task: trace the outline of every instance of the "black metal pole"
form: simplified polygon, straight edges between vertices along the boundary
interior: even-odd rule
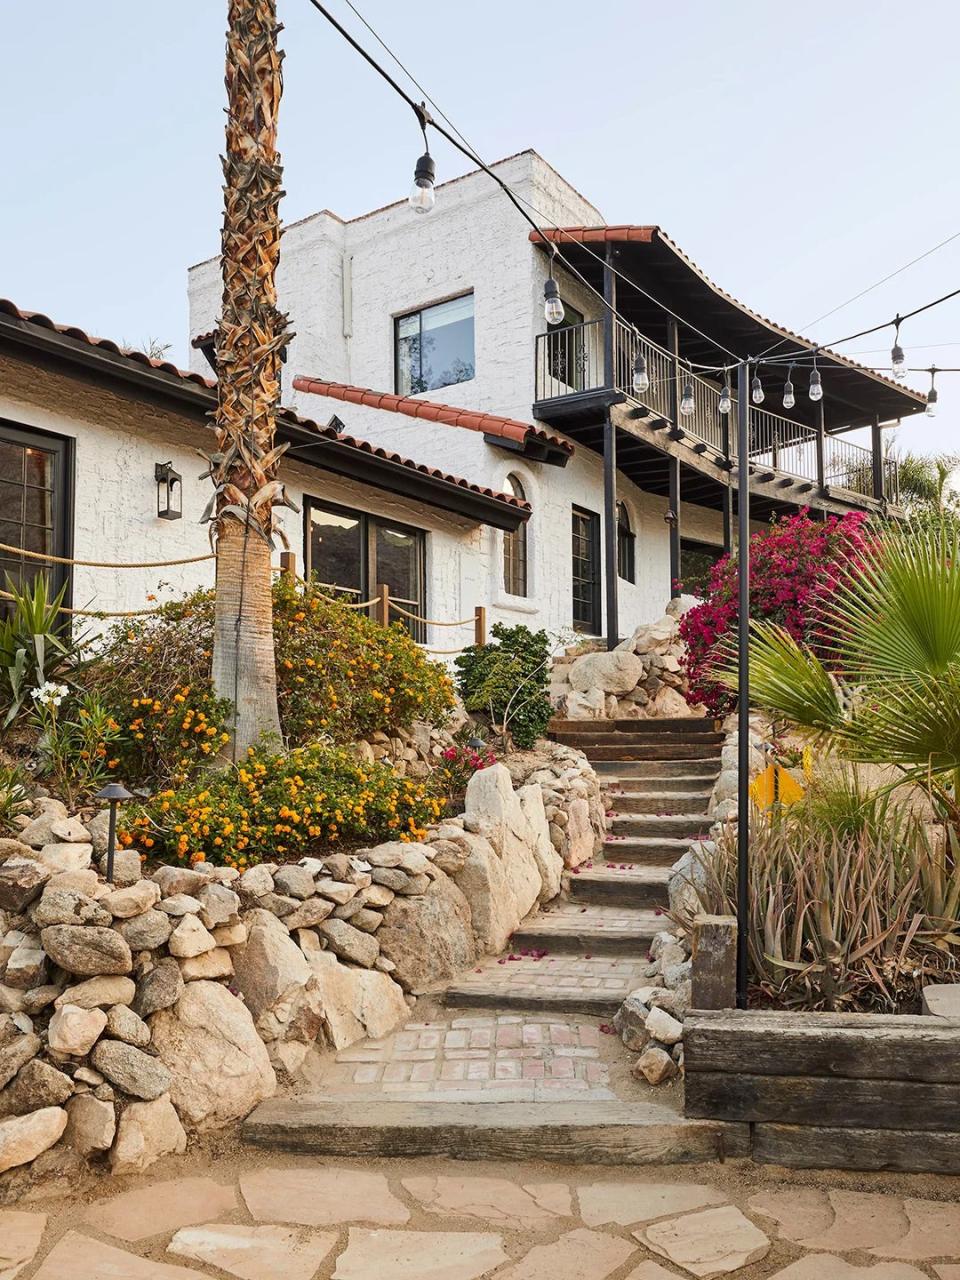
[[[737,880],[737,960],[736,995],[738,1008],[746,1008],[748,981],[749,870],[749,774],[750,752],[749,649],[749,549],[750,527],[749,454],[749,364],[738,365],[737,385],[738,544],[737,551],[738,577],[738,793]]]
[[[603,456],[604,478],[604,552],[607,649],[614,650],[619,642],[617,539],[617,458],[616,426],[607,407],[604,427]],[[607,243],[603,275],[603,295],[609,306],[605,311],[603,332],[604,385],[607,390],[615,388],[618,351],[615,346],[620,342],[611,307],[616,307],[616,277],[612,268],[613,244]]]
[[[680,463],[678,457],[668,456],[668,469],[669,509],[673,517],[669,525],[670,598],[677,598],[681,593],[679,586],[682,571],[681,558],[680,489]],[[672,425],[679,428],[680,380],[679,345],[679,334],[677,322],[671,318],[667,321],[668,337],[668,348],[672,356],[673,379],[671,385],[670,400]]]
[[[728,556],[732,550],[733,498],[729,467],[728,467],[722,498],[722,506],[723,550]],[[731,459],[730,422],[731,415],[728,413],[722,416],[722,448],[725,461],[729,464]]]
[[[116,835],[117,800],[110,800],[106,869],[106,881],[113,883],[114,860]]]

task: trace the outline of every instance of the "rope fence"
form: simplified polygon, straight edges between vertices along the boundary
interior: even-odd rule
[[[119,563],[81,560],[44,553],[35,552],[0,542],[0,552],[10,552],[19,556],[67,565],[108,569],[126,569],[165,568],[198,563],[217,558],[214,552],[198,556],[158,562],[139,562]]]

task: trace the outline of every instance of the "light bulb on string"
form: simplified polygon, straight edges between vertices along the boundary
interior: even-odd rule
[[[731,391],[728,375],[725,369],[724,374],[724,383],[721,392],[718,404],[718,412],[722,415],[726,415],[730,413],[732,404]]]
[[[935,417],[937,412],[938,398],[938,392],[935,385],[936,367],[932,366],[929,371],[931,376],[931,382],[930,389],[928,393],[925,412],[928,417]]]
[[[559,290],[555,280],[551,274],[546,281],[544,287],[544,314],[547,323],[551,325],[560,324],[564,318],[564,308],[559,294]]]
[[[648,392],[650,385],[650,380],[647,368],[646,358],[642,350],[638,349],[633,366],[632,384],[633,390],[638,396]]]
[[[816,356],[814,356],[814,363],[811,371],[808,390],[810,400],[815,402],[820,401],[823,397],[823,390],[820,373],[816,363]]]
[[[792,372],[793,366],[791,363],[788,373],[787,379],[784,385],[782,403],[784,408],[789,410],[794,407],[796,402],[794,385],[792,381]]]
[[[688,373],[683,387],[683,391],[679,407],[680,413],[684,416],[690,416],[695,413],[696,406],[694,395],[694,385],[692,375]]]
[[[755,374],[752,380],[751,387],[751,396],[752,402],[756,405],[762,404],[765,398],[763,387],[759,376]]]
[[[904,351],[899,340],[900,321],[898,317],[895,323],[895,338],[891,353],[891,369],[895,380],[899,382],[906,381],[906,360]]]
[[[408,198],[409,205],[416,213],[428,213],[433,210],[435,203],[435,187],[436,169],[434,161],[427,146],[424,153],[418,160],[415,167],[414,183]],[[424,131],[424,139],[426,144],[426,135]]]

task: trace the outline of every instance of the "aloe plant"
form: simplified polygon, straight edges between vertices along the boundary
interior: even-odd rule
[[[52,594],[45,573],[35,576],[28,586],[21,588],[7,576],[6,589],[11,598],[7,614],[0,619],[0,730],[8,728],[22,711],[32,689],[43,685],[45,681],[63,676],[67,669],[76,666],[83,643],[82,637],[75,639],[64,625],[61,609],[66,587]]]

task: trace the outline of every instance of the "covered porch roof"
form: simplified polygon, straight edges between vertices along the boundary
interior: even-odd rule
[[[732,363],[732,352],[741,360],[756,356],[776,344],[776,357],[809,357],[816,350],[825,390],[823,405],[825,431],[832,433],[872,424],[876,418],[886,422],[924,411],[927,396],[902,386],[837,352],[818,349],[816,344],[753,311],[717,285],[657,226],[611,226],[548,228],[530,232],[529,239],[545,249],[554,243],[596,289],[603,291],[603,258],[609,246],[613,248],[613,265],[621,274],[616,283],[616,307],[625,320],[658,345],[667,347],[669,316],[662,303],[702,332],[698,333],[682,323],[679,329],[680,357],[708,365]],[[813,426],[817,406],[798,394],[794,417]],[[786,370],[760,368],[761,380],[771,388],[782,385]]]

